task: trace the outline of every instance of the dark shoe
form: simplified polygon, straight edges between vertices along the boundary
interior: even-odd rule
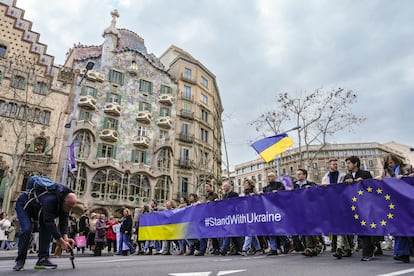
[[[393,259],[397,261],[400,261],[404,263],[410,263],[409,255],[394,255]]]
[[[359,260],[362,261],[371,261],[372,259],[372,257],[368,256],[364,256]]]
[[[264,251],[260,249],[261,250],[256,250],[254,253],[254,255],[263,255],[264,253]]]
[[[220,250],[215,249],[213,252],[213,255],[220,255]]]
[[[382,251],[381,247],[376,247],[375,246],[374,255],[377,256],[383,255],[383,251]]]
[[[57,267],[57,265],[52,263],[47,259],[49,258],[43,258],[39,260],[38,260],[34,267],[34,269],[56,269]]]
[[[343,250],[340,248],[336,249],[338,250],[333,254],[333,257],[336,257],[338,259],[342,259],[343,254]]]
[[[267,256],[273,256],[278,255],[277,250],[270,250],[267,254]]]
[[[219,255],[224,256],[226,255],[226,252],[225,251],[221,251],[220,249],[219,254]]]
[[[196,253],[195,252],[194,256],[204,256],[204,252],[200,251]]]
[[[241,255],[244,256],[248,256],[248,255],[247,251],[242,251]]]
[[[15,266],[13,268],[14,271],[20,271],[24,270],[24,262],[17,262]]]
[[[345,254],[343,254],[343,257],[351,257],[352,255],[352,250],[349,249],[345,251]]]

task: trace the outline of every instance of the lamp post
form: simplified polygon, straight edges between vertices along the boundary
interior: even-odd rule
[[[90,70],[95,66],[94,62],[90,61],[89,61],[86,66],[85,68],[86,70],[79,82],[77,84],[75,94],[74,104],[71,116],[69,123],[65,124],[65,128],[69,128],[68,138],[67,141],[65,158],[61,181],[62,184],[66,184],[70,155],[70,150],[73,138],[74,126],[73,122],[76,120],[77,110],[80,93],[80,90],[82,82],[86,76],[89,70]]]
[[[276,156],[276,162],[277,174],[279,178],[281,177],[280,170],[280,154]],[[301,126],[298,125],[298,126],[292,128],[284,132],[284,133],[288,133],[288,132],[301,129]]]

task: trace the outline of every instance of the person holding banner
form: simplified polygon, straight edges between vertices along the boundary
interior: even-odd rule
[[[236,253],[236,254],[240,254],[241,250],[241,247],[239,242],[238,237],[224,237],[222,243],[222,245],[220,251],[220,255],[225,256],[230,248],[230,241],[232,241],[235,247]],[[222,185],[222,189],[224,193],[223,198],[221,199],[225,200],[236,197],[239,197],[239,194],[233,191],[231,186],[229,182],[225,181]]]
[[[388,154],[390,155],[385,156],[383,161],[384,167],[384,171],[382,175],[376,177],[377,181],[387,177],[394,177],[399,179],[405,176],[413,176],[414,171],[412,166],[403,163],[401,159],[396,156],[392,154]],[[395,236],[394,250],[394,254],[393,259],[397,261],[400,261],[404,263],[410,263],[410,242],[409,237]]]
[[[364,179],[372,179],[372,175],[369,171],[361,170],[360,167],[361,163],[359,158],[356,156],[351,156],[345,159],[346,165],[349,172],[344,178],[344,182],[350,184],[361,181]],[[374,255],[375,246],[374,245],[374,239],[377,237],[364,235],[365,236],[359,235],[362,242],[362,256],[361,261],[371,261]]]

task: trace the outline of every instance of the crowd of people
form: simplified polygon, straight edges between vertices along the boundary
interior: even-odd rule
[[[191,255],[195,256],[236,254],[244,256],[265,254],[271,256],[296,252],[308,257],[314,257],[324,252],[328,243],[331,247],[333,258],[339,259],[352,256],[357,251],[361,251],[361,261],[370,261],[374,256],[383,254],[381,243],[390,248],[390,241],[394,241],[393,250],[393,258],[397,261],[408,263],[413,252],[413,237],[383,237],[363,235],[309,236],[268,236],[224,237],[180,240],[172,241],[138,241],[139,223],[139,215],[133,217],[129,208],[122,209],[122,217],[117,218],[103,214],[85,212],[78,220],[70,214],[70,210],[76,203],[76,195],[69,189],[60,184],[61,193],[51,193],[40,199],[45,202],[41,206],[49,206],[42,211],[42,218],[39,223],[32,225],[33,220],[38,213],[29,211],[38,208],[26,209],[28,193],[23,193],[15,204],[20,226],[18,237],[18,254],[14,270],[22,270],[29,250],[38,253],[39,259],[34,268],[57,268],[48,259],[50,251],[59,254],[60,250],[76,249],[79,254],[85,253],[85,249],[93,252],[94,256],[101,256],[103,251],[118,255],[140,254],[147,255]],[[291,186],[287,186],[277,179],[277,175],[273,172],[267,173],[267,185],[260,192],[256,188],[253,179],[244,179],[244,196],[276,192],[288,189],[304,189],[318,185],[331,185],[344,182],[351,184],[373,177],[369,171],[362,170],[360,159],[354,155],[345,160],[347,169],[347,173],[339,172],[337,159],[330,159],[327,172],[319,183],[308,180],[308,172],[300,167],[296,172],[296,179]],[[222,187],[222,198],[220,199],[210,183],[205,184],[205,194],[200,196],[194,193],[176,200],[167,200],[161,208],[155,198],[149,204],[142,207],[139,214],[186,207],[204,202],[223,200],[240,196],[232,188],[230,182],[223,182]],[[411,165],[404,164],[397,156],[391,154],[384,157],[384,173],[374,178],[379,180],[389,177],[400,178],[405,176],[414,178],[414,171]],[[16,229],[3,212],[0,216],[0,249],[13,249]],[[59,227],[54,221],[59,218]]]

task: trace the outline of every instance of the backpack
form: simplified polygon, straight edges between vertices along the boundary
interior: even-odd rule
[[[37,211],[37,218],[33,218],[38,221],[42,210],[42,205],[39,199],[42,196],[49,193],[59,193],[58,189],[59,185],[55,182],[54,182],[49,178],[45,176],[33,176],[28,180],[27,188],[25,192],[27,196],[27,200],[23,208],[28,211],[27,208],[30,207],[29,210],[32,211]]]

